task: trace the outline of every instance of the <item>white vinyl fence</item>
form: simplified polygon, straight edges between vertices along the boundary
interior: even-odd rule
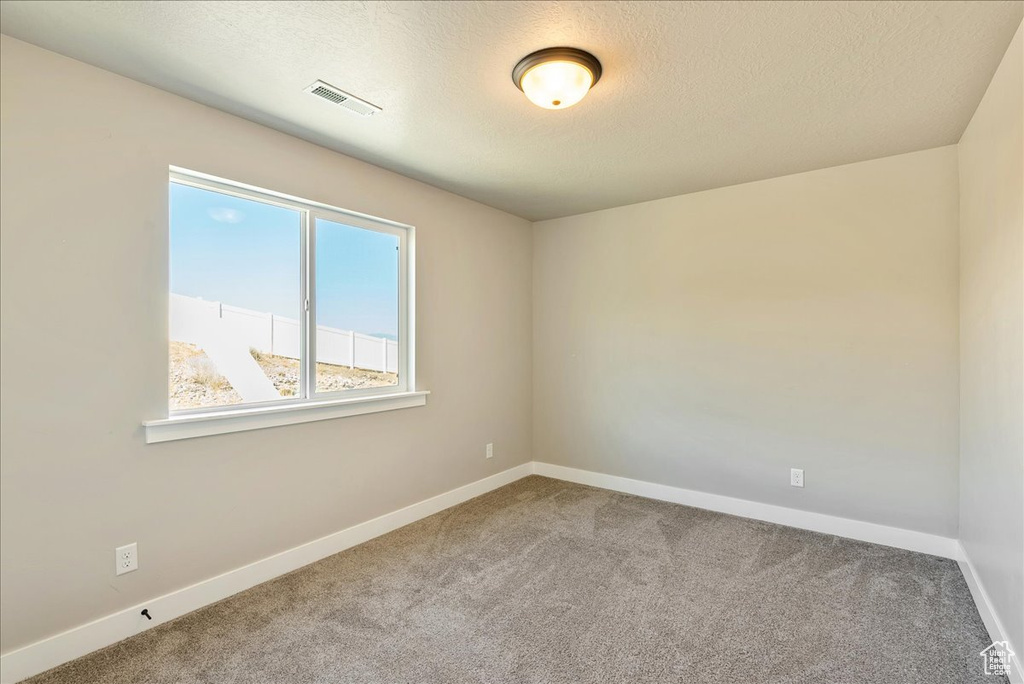
[[[271,314],[171,293],[170,299],[170,339],[196,345],[203,349],[210,339],[229,337],[236,343],[269,354],[298,359],[300,351],[299,321]],[[324,326],[316,326],[316,362],[377,371],[398,373],[398,341]]]

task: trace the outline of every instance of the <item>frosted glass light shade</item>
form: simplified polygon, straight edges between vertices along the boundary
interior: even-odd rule
[[[593,82],[593,76],[589,70],[577,63],[564,61],[554,61],[541,64],[532,68],[524,74],[521,83],[522,90],[530,101],[539,106],[548,109],[563,109],[578,103],[589,91]]]
[[[531,54],[521,60],[513,71],[513,80],[531,102],[545,109],[563,109],[571,106],[581,101],[601,76],[601,66],[597,59],[589,53],[573,48],[548,48]]]

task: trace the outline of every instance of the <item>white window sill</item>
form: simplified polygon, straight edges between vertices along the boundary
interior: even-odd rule
[[[232,410],[228,411],[177,416],[165,419],[144,422],[147,443],[154,443],[323,420],[421,406],[426,404],[428,391],[410,391],[398,393],[295,404]]]

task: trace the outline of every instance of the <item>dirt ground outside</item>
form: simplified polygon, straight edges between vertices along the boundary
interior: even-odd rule
[[[216,367],[203,351],[191,344],[174,341],[170,342],[170,410],[178,410],[231,405],[241,403],[241,397],[231,386],[227,379],[218,373]],[[316,368],[316,381],[317,391],[326,392],[350,389],[391,386],[397,384],[397,374],[349,368],[345,366],[317,363]],[[299,392],[300,367],[297,359],[264,354],[255,350],[249,351],[283,398],[294,396]]]

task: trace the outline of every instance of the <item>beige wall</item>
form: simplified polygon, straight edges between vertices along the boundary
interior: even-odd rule
[[[1024,129],[1024,41],[1019,28],[979,107],[960,142],[960,357],[961,379],[960,404],[961,446],[960,479],[960,539],[995,607],[1018,656],[1024,646]]]
[[[1018,647],[1022,641],[1022,375],[1024,288],[1021,206],[1021,42],[1020,31],[959,149],[962,204],[958,202],[958,147],[941,148],[529,225],[523,220],[211,109],[13,40],[2,37],[0,301],[3,593],[1,650],[9,650],[531,459],[949,536],[959,533]],[[149,446],[139,424],[166,411],[166,167],[174,164],[418,226],[418,385],[434,392],[424,408]],[[140,572],[114,578],[112,550],[134,540],[140,544]],[[789,467],[805,468],[807,488],[789,487]],[[483,459],[483,444],[497,446],[493,461]]]
[[[4,36],[0,56],[2,68],[2,229],[0,233],[2,393],[2,651],[22,645],[530,460],[530,295],[531,229],[524,220]],[[171,163],[418,226],[418,366],[420,386],[433,392],[423,408],[148,446],[144,444],[141,420],[165,415],[167,399],[167,169]],[[113,575],[113,548],[137,540],[141,569],[119,578]],[[484,460],[484,443],[495,443],[494,460]]]
[[[953,537],[957,532],[957,258],[957,152],[953,146],[537,223],[534,235],[534,457],[551,463]],[[790,467],[805,469],[806,488],[789,486]]]

